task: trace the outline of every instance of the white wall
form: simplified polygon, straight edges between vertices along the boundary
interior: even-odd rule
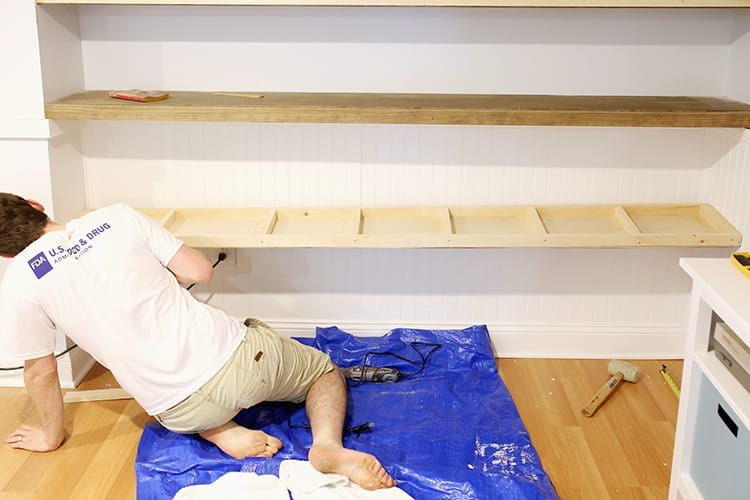
[[[728,96],[746,102],[750,102],[750,12],[746,12],[736,15],[734,24],[733,35],[733,41],[730,53],[729,88]]]
[[[37,98],[42,93],[42,86],[37,34],[35,28],[35,7],[33,3],[20,0],[8,0],[0,4],[0,29],[4,50],[0,51],[0,64],[3,69],[3,76],[0,80],[0,120],[12,119],[35,120],[43,117],[43,100]]]
[[[0,45],[6,48],[0,52],[0,63],[4,71],[0,83],[0,191],[15,193],[42,203],[51,218],[65,220],[85,208],[84,185],[80,136],[80,127],[75,124],[53,124],[44,119],[44,104],[47,99],[60,97],[82,86],[82,78],[77,9],[58,9],[56,17],[41,15],[38,19],[35,3],[22,0],[7,0],[0,5]],[[58,369],[63,387],[73,387],[88,370],[94,361],[85,353],[75,351],[58,359]],[[22,385],[22,370],[0,373],[0,385]],[[59,331],[56,343],[56,352],[61,352],[72,343]],[[8,264],[8,260],[0,258],[0,279]]]
[[[726,130],[712,137],[725,144],[717,149],[726,151],[712,167],[704,173],[705,179],[702,183],[701,199],[712,204],[724,214],[740,231],[745,236],[741,250],[750,251],[750,178],[750,132],[746,129],[742,131],[734,130]],[[735,15],[730,52],[730,62],[728,80],[728,97],[750,103],[750,11],[744,10]]]
[[[81,7],[81,17],[86,89],[101,89],[124,86],[181,90],[245,90],[504,93],[720,95],[726,94],[726,74],[733,29],[733,12],[705,10],[392,8],[164,7]]]
[[[7,48],[18,46],[17,50],[0,50],[0,65],[3,69],[3,76],[0,80],[0,164],[0,191],[22,193],[43,203],[51,205],[51,185],[46,170],[46,140],[49,136],[49,126],[43,118],[43,104],[39,49],[36,34],[34,5],[21,1],[0,2],[0,43]],[[7,265],[7,260],[0,258],[0,279]]]
[[[73,63],[70,76],[45,73],[45,93],[54,94],[79,77],[86,89],[153,88],[204,90],[253,90],[715,95],[741,95],[747,74],[735,67],[747,60],[747,17],[728,10],[520,9],[81,7],[75,10],[47,6],[41,9],[55,35],[43,48],[60,36]],[[66,131],[59,145],[81,149],[86,206],[95,207],[122,201],[138,206],[546,204],[567,203],[716,202],[744,226],[743,206],[726,200],[744,197],[742,185],[726,184],[724,171],[742,169],[746,136],[734,131],[668,129],[461,127],[428,126],[90,122]],[[726,255],[728,250],[298,250],[239,250],[217,270],[217,282],[195,293],[239,316],[257,315],[289,334],[311,334],[315,324],[339,324],[363,333],[378,334],[395,325],[462,326],[473,323],[489,323],[498,352],[505,355],[568,356],[679,356],[686,321],[689,281],[676,264],[682,255]],[[58,191],[76,190],[71,183]],[[71,12],[81,12],[76,24]],[[79,57],[75,37],[81,38]]]
[[[0,3],[0,42],[5,49],[0,52],[0,65],[3,69],[3,75],[0,79],[0,160],[0,191],[23,193],[51,207],[51,185],[47,169],[46,140],[50,135],[49,125],[44,118],[39,48],[36,31],[35,6],[27,2],[14,0]]]
[[[744,236],[743,243],[740,250],[745,251],[750,250],[750,195],[750,174],[748,170],[750,166],[750,131],[725,131],[722,139],[730,144],[737,144],[717,162],[714,167],[705,172],[701,192],[701,199],[717,208]]]
[[[83,135],[88,206],[98,207],[125,199],[138,206],[184,206],[387,205],[624,203],[677,202],[696,200],[702,173],[735,147],[733,142],[713,140],[718,131],[698,129],[651,129],[460,126],[328,125],[223,124],[209,123],[134,124],[125,122],[93,122],[86,125]]]

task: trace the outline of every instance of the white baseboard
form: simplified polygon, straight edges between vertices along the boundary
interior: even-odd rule
[[[684,356],[685,327],[675,326],[623,325],[497,324],[487,324],[496,358],[555,358],[598,359],[622,358],[627,359],[678,359]],[[464,329],[472,323],[451,323],[441,322],[427,323],[344,322],[305,320],[264,320],[281,335],[291,337],[314,337],[316,327],[336,326],[349,333],[359,336],[380,336],[395,328],[436,329]],[[77,347],[57,361],[62,388],[75,388],[95,363],[94,359]],[[0,372],[0,387],[23,387],[22,370],[10,372]]]
[[[24,387],[23,376],[23,370],[14,370],[12,371],[0,371],[0,387]]]
[[[543,324],[533,325],[525,324],[487,324],[496,357],[561,358],[594,359],[624,358],[637,359],[675,359],[683,357],[685,338],[685,327],[673,326],[626,325],[565,325]],[[408,323],[393,324],[370,322],[352,322],[296,321],[263,319],[281,335],[292,337],[313,337],[317,326],[325,327],[334,325],[351,334],[361,336],[380,336],[395,328],[442,329],[462,329],[472,325],[465,323],[432,323],[428,324]]]
[[[58,358],[58,371],[61,387],[65,389],[73,389],[80,383],[83,378],[94,365],[96,361],[87,353],[79,348],[75,348],[68,353]],[[23,374],[23,370],[6,371],[0,372],[0,387],[24,387]]]

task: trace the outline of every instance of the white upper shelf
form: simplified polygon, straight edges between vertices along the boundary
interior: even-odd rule
[[[750,8],[750,0],[553,0],[364,0],[360,1],[350,0],[190,0],[37,0],[37,4],[98,5],[193,5],[216,6],[343,6],[428,7],[547,7],[640,8]]]

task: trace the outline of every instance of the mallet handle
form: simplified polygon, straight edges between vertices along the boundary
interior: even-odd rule
[[[591,417],[620,384],[624,377],[623,372],[618,372],[610,378],[589,401],[581,411],[584,416]]]

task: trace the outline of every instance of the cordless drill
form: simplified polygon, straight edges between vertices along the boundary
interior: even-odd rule
[[[354,366],[341,369],[347,379],[357,382],[397,382],[401,374],[397,369],[386,367],[358,366]]]

